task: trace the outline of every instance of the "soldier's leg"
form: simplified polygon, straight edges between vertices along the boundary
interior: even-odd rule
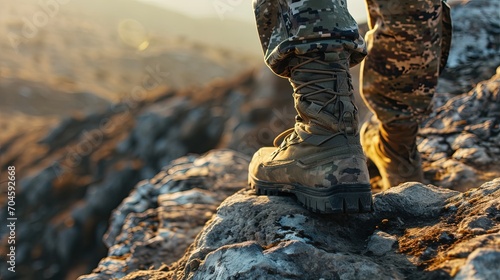
[[[443,5],[441,0],[367,0],[370,30],[366,36],[368,55],[363,63],[362,78],[362,92],[367,104],[379,120],[379,124],[369,123],[362,128],[363,146],[368,156],[377,166],[383,178],[384,189],[408,181],[422,181],[423,177],[420,159],[416,146],[416,139],[419,121],[429,114],[442,60],[443,24]]]
[[[312,53],[330,53],[344,59],[348,59],[351,67],[360,63],[366,55],[366,46],[364,40],[359,34],[358,25],[347,10],[347,1],[339,0],[304,0],[300,1],[284,0],[253,0],[253,4],[259,38],[263,49],[265,62],[276,75],[289,78],[290,59],[297,55]]]
[[[258,193],[269,194],[292,193],[296,195],[299,202],[314,211],[323,212],[365,212],[371,210],[371,192],[365,158],[360,143],[358,131],[358,113],[353,101],[353,90],[349,68],[362,60],[366,53],[364,41],[359,35],[357,24],[347,10],[346,1],[340,0],[305,0],[301,1],[283,0],[256,0],[254,4],[257,26],[264,53],[265,61],[275,74],[289,79],[294,91],[293,95],[297,112],[295,127],[287,131],[275,140],[277,148],[263,148],[254,155],[249,168],[249,183]]]

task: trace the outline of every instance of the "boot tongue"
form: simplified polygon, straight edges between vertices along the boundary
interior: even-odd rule
[[[308,101],[317,101],[320,103],[328,102],[336,93],[343,94],[352,94],[353,88],[350,82],[349,63],[347,59],[341,60],[327,60],[319,55],[309,57],[301,57],[295,62],[296,66],[292,68],[290,82],[296,91],[297,94],[305,95]],[[317,94],[307,95],[317,91],[322,91]]]
[[[302,56],[297,58],[291,72],[290,82],[294,88],[295,106],[302,121],[298,126],[301,133],[297,133],[304,139],[307,138],[307,133],[316,136],[321,135],[329,137],[333,134],[341,133],[353,135],[357,133],[357,109],[353,102],[353,89],[348,68],[349,63],[347,59],[341,60],[330,60],[331,57],[321,57],[319,54],[314,56]]]

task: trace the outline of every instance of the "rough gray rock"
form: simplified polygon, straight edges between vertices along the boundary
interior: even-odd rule
[[[369,237],[369,240],[367,246],[367,251],[372,253],[377,256],[381,256],[388,252],[392,250],[392,248],[397,241],[397,237],[393,235],[391,235],[382,231],[375,231],[375,233]]]
[[[452,45],[448,59],[447,65],[440,78],[438,88],[438,92],[444,92],[454,94],[459,94],[470,91],[474,85],[494,75],[496,69],[500,64],[500,46],[497,41],[500,35],[500,16],[497,14],[500,9],[500,2],[495,0],[475,0],[471,1],[453,0],[448,1],[451,6],[451,15],[453,24]]]
[[[123,277],[129,273],[140,269],[153,268],[157,269],[164,265],[168,265],[178,260],[183,254],[186,248],[190,245],[205,223],[215,211],[217,206],[229,195],[242,188],[246,183],[246,173],[248,158],[241,154],[230,151],[214,151],[202,157],[189,156],[173,161],[161,172],[151,180],[141,182],[113,213],[109,230],[103,238],[109,249],[108,257],[102,259],[94,273],[79,279],[111,279]]]
[[[270,248],[265,248],[253,241],[248,241],[233,245],[224,246],[208,254],[201,264],[193,274],[191,279],[229,279],[233,278],[254,279],[300,279],[306,277],[310,279],[361,279],[372,278],[376,275],[380,279],[403,279],[403,275],[385,269],[383,264],[378,264],[368,258],[358,257],[341,253],[330,253],[307,243],[294,240],[289,240],[280,243]]]
[[[465,264],[455,278],[455,280],[479,280],[500,279],[500,270],[499,266],[500,260],[500,254],[499,250],[487,249],[477,249],[469,255]]]
[[[391,188],[384,192],[374,197],[374,207],[376,212],[388,215],[397,215],[397,217],[435,217],[439,215],[443,206],[444,206],[446,199],[458,194],[459,193],[448,189],[441,188],[430,185],[429,186],[419,183],[405,183],[399,186]]]

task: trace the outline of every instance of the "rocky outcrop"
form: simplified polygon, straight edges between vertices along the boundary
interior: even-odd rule
[[[105,243],[110,249],[108,257],[102,259],[98,267],[92,274],[81,279],[108,279],[121,278],[133,271],[149,268],[160,268],[173,263],[179,259],[206,223],[216,211],[217,206],[227,197],[245,186],[248,162],[248,156],[232,151],[217,150],[207,154],[203,157],[189,156],[175,160],[161,172],[152,179],[140,183],[130,195],[121,204],[114,213],[111,220],[110,228],[104,238]]]
[[[306,279],[363,279],[367,278],[384,279],[414,279],[445,278],[459,271],[463,275],[471,275],[475,269],[484,275],[499,277],[500,272],[491,261],[478,263],[476,267],[461,269],[464,262],[471,263],[473,259],[486,252],[492,260],[499,259],[500,253],[498,229],[500,180],[481,186],[477,191],[467,193],[470,197],[419,184],[407,184],[375,196],[374,215],[334,217],[315,216],[297,206],[293,199],[256,197],[243,191],[225,201],[200,235],[179,266],[172,274],[180,278],[197,279],[229,279],[238,275],[248,275],[253,279],[299,279],[307,275]],[[471,200],[473,207],[474,215],[470,215]]]
[[[177,160],[149,182],[141,183],[116,211],[106,240],[111,248],[108,257],[102,260],[93,274],[80,277],[79,280],[123,278],[128,279],[231,279],[344,279],[446,279],[454,276],[458,279],[495,279],[500,273],[495,263],[500,257],[500,180],[496,179],[464,193],[418,183],[407,183],[374,196],[374,213],[359,215],[322,215],[309,212],[299,205],[293,197],[255,196],[246,186],[248,158],[230,150],[217,150],[200,157],[191,156]],[[182,250],[187,247],[195,233],[214,210],[213,202],[219,201],[229,193],[239,189],[243,189],[224,200],[179,261],[174,262]],[[153,205],[144,205],[149,200]]]

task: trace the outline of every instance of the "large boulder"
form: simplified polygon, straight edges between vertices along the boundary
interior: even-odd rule
[[[94,273],[78,279],[110,279],[117,277],[127,279],[147,279],[157,277],[167,279],[362,279],[446,279],[457,275],[457,279],[465,279],[474,274],[477,279],[495,279],[500,273],[494,262],[499,256],[500,178],[463,193],[420,183],[406,183],[374,196],[374,213],[358,215],[323,215],[310,212],[299,205],[293,196],[258,196],[246,187],[248,158],[230,150],[215,150],[205,155],[179,159],[150,181],[139,184],[136,189],[115,212],[106,240],[111,249]],[[214,202],[220,202],[229,192],[242,189],[224,200],[215,213]],[[194,240],[194,234],[201,229]],[[187,248],[184,255],[179,254]],[[207,223],[202,225],[211,216]]]

